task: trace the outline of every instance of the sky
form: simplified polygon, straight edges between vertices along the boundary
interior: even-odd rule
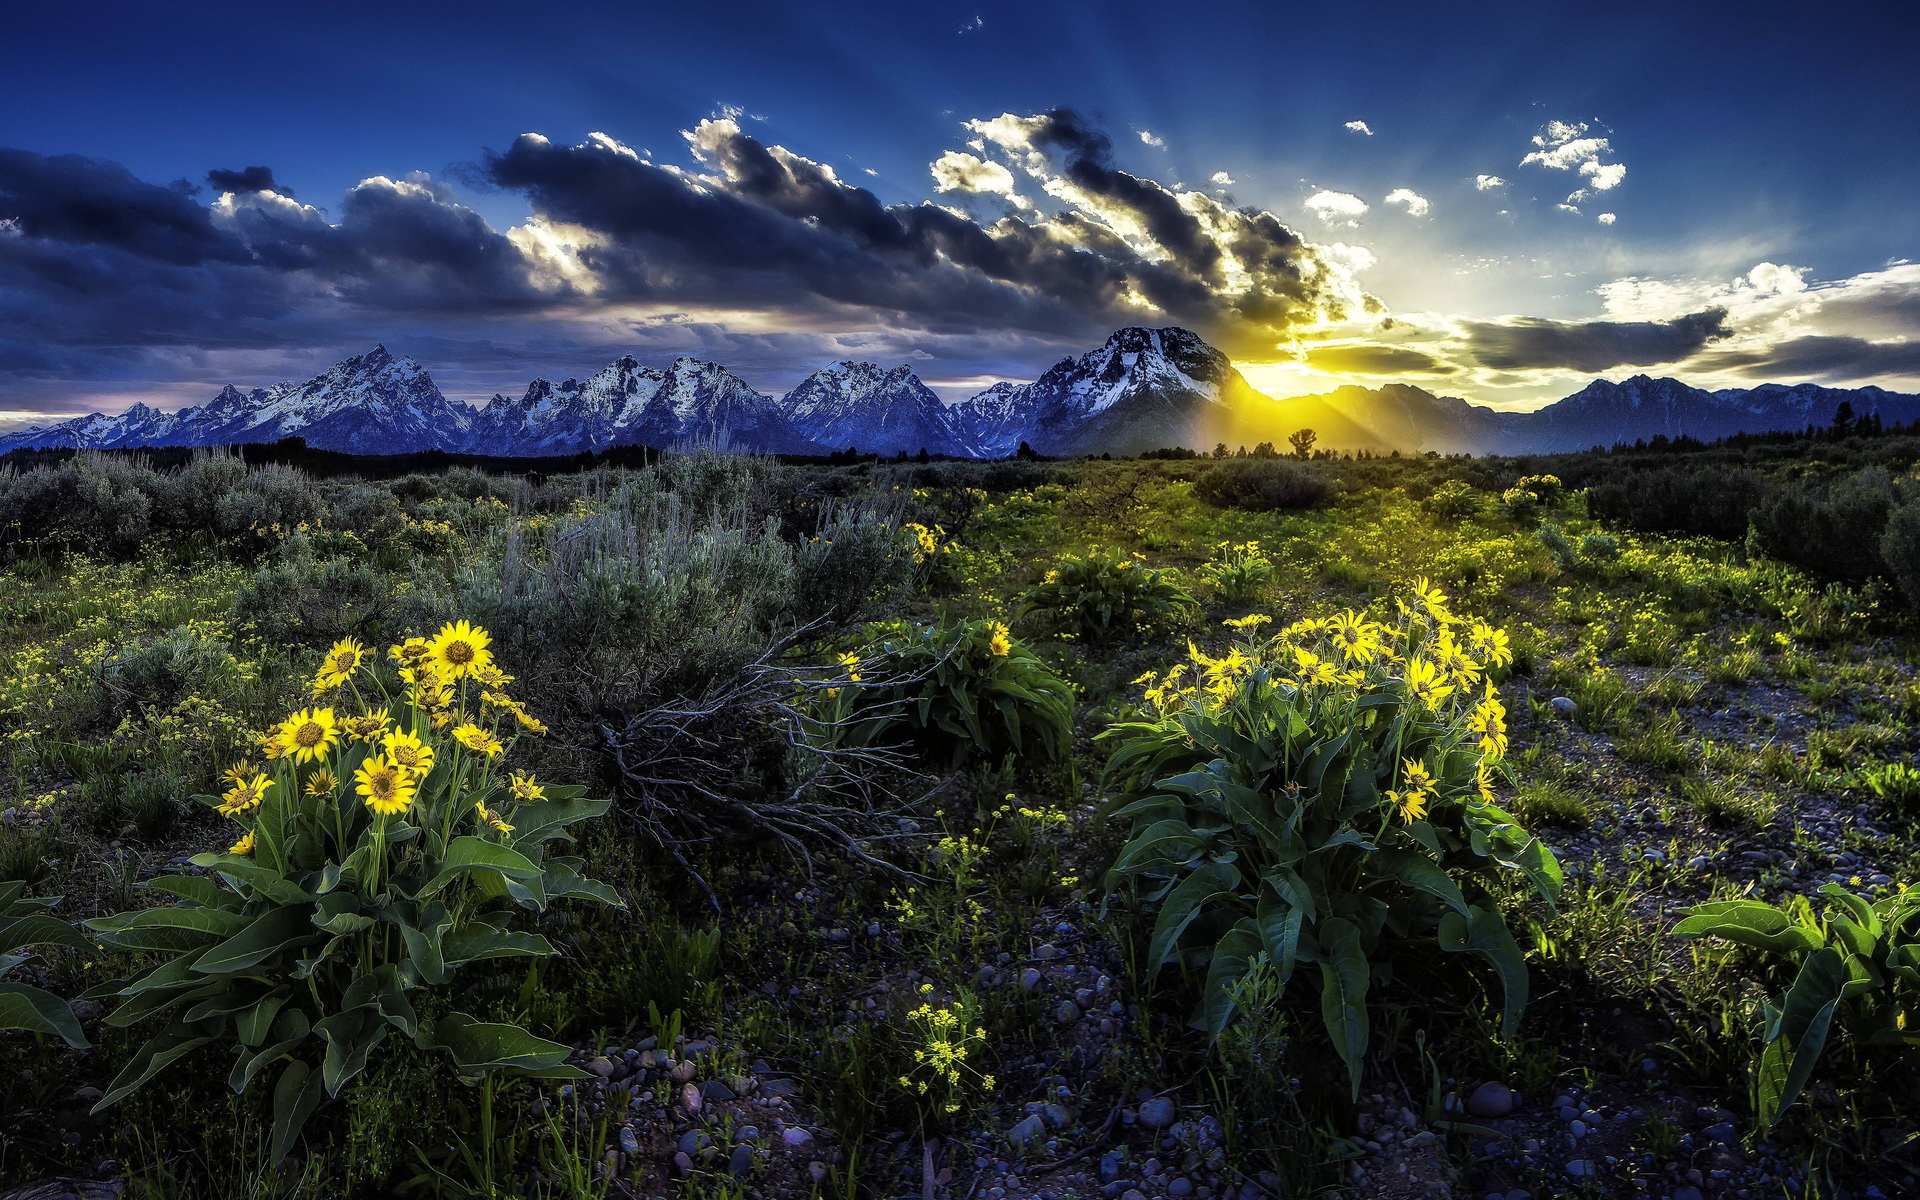
[[[1897,63],[1920,24],[1901,4],[1840,3],[1817,21],[1799,4],[1344,4],[922,3],[917,5],[524,3],[126,6],[75,0],[9,8],[0,25],[0,428],[92,411],[204,403],[221,387],[302,379],[378,341],[421,362],[450,397],[478,403],[540,377],[585,376],[624,353],[661,364],[682,353],[721,362],[769,394],[842,357],[911,366],[946,399],[1035,374],[1128,324],[1187,326],[1229,353],[1254,385],[1278,397],[1400,381],[1500,408],[1535,408],[1599,378],[1670,374],[1708,388],[1802,381],[1920,390],[1920,74]]]

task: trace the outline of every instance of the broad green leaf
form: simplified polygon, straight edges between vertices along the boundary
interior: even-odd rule
[[[1818,931],[1796,922],[1785,913],[1762,902],[1747,900],[1730,900],[1697,905],[1688,910],[1685,918],[1674,927],[1673,934],[1678,937],[1716,936],[1741,944],[1776,953],[1810,952],[1823,947],[1825,940]]]
[[[1149,975],[1157,973],[1173,956],[1180,936],[1199,915],[1207,901],[1222,893],[1235,894],[1241,879],[1239,871],[1229,864],[1206,863],[1196,868],[1176,885],[1163,902],[1150,944],[1146,968]]]
[[[540,1038],[514,1025],[481,1022],[465,1013],[455,1012],[436,1021],[427,1038],[426,1047],[447,1050],[459,1066],[466,1070],[511,1069],[518,1071],[550,1071],[562,1068],[570,1052],[570,1047]],[[585,1077],[583,1072],[571,1071],[566,1075],[549,1077]]]
[[[132,951],[178,952],[212,944],[245,928],[248,920],[240,914],[223,909],[169,906],[92,919],[83,923],[98,935],[102,943],[113,948]]]
[[[130,1093],[167,1066],[202,1046],[218,1040],[210,1036],[183,1037],[169,1032],[152,1037],[137,1050],[109,1087],[102,1099],[89,1111],[98,1114]]]
[[[1523,953],[1498,912],[1475,906],[1465,916],[1451,912],[1442,916],[1438,930],[1438,941],[1444,951],[1478,953],[1493,965],[1501,980],[1503,989],[1503,1037],[1512,1038],[1529,996],[1529,977]]]
[[[1360,1093],[1364,1058],[1369,1039],[1369,1014],[1366,1006],[1370,969],[1357,928],[1344,918],[1332,917],[1321,922],[1319,932],[1323,1021],[1336,1049],[1349,1070],[1351,1096],[1356,1102]]]
[[[1821,948],[1808,956],[1765,1031],[1766,1044],[1756,1071],[1756,1116],[1764,1128],[1772,1128],[1783,1112],[1795,1102],[1808,1081],[1825,1044],[1848,975],[1842,954],[1832,948]]]
[[[307,1120],[323,1100],[322,1077],[305,1062],[291,1061],[276,1084],[274,1098],[274,1123],[270,1150],[272,1160],[277,1164],[289,1156]]]
[[[261,915],[243,930],[217,945],[209,948],[195,961],[192,970],[202,974],[233,974],[248,970],[282,953],[288,953],[319,940],[312,926],[312,908],[311,904],[272,909]]]
[[[1463,917],[1468,914],[1468,904],[1456,883],[1436,862],[1414,851],[1382,849],[1367,858],[1367,865],[1378,873],[1440,900]]]
[[[1252,920],[1245,918],[1225,934],[1214,946],[1207,977],[1201,996],[1201,1018],[1199,1024],[1212,1036],[1218,1038],[1231,1020],[1236,1006],[1234,987],[1247,972],[1251,960],[1263,951],[1262,939]]]
[[[475,871],[495,871],[510,879],[521,881],[538,877],[541,869],[526,856],[507,846],[469,835],[456,838],[451,843],[436,875],[420,889],[415,898],[422,901],[431,898],[465,873]]]
[[[66,1001],[51,993],[25,984],[0,982],[0,1029],[19,1029],[61,1037],[71,1048],[86,1049],[89,1044]]]

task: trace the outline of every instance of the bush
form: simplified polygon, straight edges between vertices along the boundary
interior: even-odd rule
[[[155,840],[169,833],[183,813],[187,790],[185,781],[178,774],[162,771],[147,771],[132,777],[126,784],[125,802],[136,832],[142,839]]]
[[[1870,1058],[1913,1058],[1920,1032],[1909,1026],[1908,1015],[1920,1009],[1920,890],[1890,891],[1872,903],[1832,883],[1819,889],[1828,902],[1817,920],[1807,899],[1796,897],[1779,908],[1754,900],[1733,900],[1695,905],[1673,931],[1678,938],[1715,937],[1783,959],[1797,969],[1794,981],[1777,1001],[1761,1001],[1758,1024],[1762,1050],[1753,1067],[1754,1112],[1762,1131],[1770,1129],[1804,1091],[1835,1032],[1849,1043],[1857,1063]]]
[[[1881,557],[1889,574],[1910,606],[1920,609],[1920,499],[1898,506],[1889,513],[1879,548]]]
[[[1481,493],[1471,485],[1461,480],[1446,480],[1423,503],[1423,507],[1433,515],[1455,521],[1472,518],[1480,515],[1483,507]]]
[[[1071,688],[996,620],[942,620],[917,628],[899,624],[886,628],[866,652],[845,664],[864,679],[853,679],[827,697],[831,710],[820,727],[836,739],[872,747],[904,736],[934,762],[950,768],[974,761],[996,767],[1010,758],[1018,766],[1047,767],[1064,759],[1071,750],[1073,697]]]
[[[1751,511],[1769,492],[1769,484],[1759,473],[1740,468],[1692,466],[1672,466],[1630,472],[1589,485],[1586,494],[1589,511],[1600,520],[1638,530],[1694,534],[1736,541],[1745,535]]]
[[[1824,486],[1799,483],[1779,489],[1754,508],[1750,516],[1756,545],[1766,553],[1822,577],[1856,583],[1888,572],[1888,563],[1881,555],[1881,545],[1892,511],[1902,503],[1903,493],[1885,471],[1876,467],[1856,472]]]
[[[1210,464],[1194,483],[1194,495],[1209,505],[1259,511],[1312,508],[1328,502],[1336,487],[1326,474],[1313,467],[1280,460],[1236,459]]]
[[[1236,604],[1248,602],[1270,580],[1274,572],[1274,565],[1256,542],[1239,543],[1223,542],[1218,545],[1212,558],[1200,567],[1198,573],[1205,581],[1219,591],[1225,602]]]
[[[259,567],[254,578],[239,589],[231,605],[234,622],[250,626],[263,642],[316,648],[346,637],[370,638],[380,633],[386,620],[395,613],[398,597],[395,577],[367,563],[356,563],[344,557],[316,557],[305,535],[297,535],[282,546],[279,560]]]
[[[1492,771],[1506,749],[1504,710],[1480,670],[1505,665],[1504,638],[1483,625],[1467,626],[1448,611],[1443,594],[1423,586],[1395,628],[1353,616],[1300,623],[1263,642],[1244,642],[1218,660],[1199,653],[1148,684],[1149,716],[1114,726],[1100,737],[1113,748],[1106,777],[1119,791],[1106,816],[1129,824],[1131,835],[1106,880],[1109,888],[1132,887],[1159,908],[1144,967],[1152,973],[1173,961],[1206,970],[1198,1022],[1218,1036],[1235,1014],[1237,981],[1264,955],[1283,990],[1303,964],[1319,973],[1324,1023],[1357,1097],[1369,1037],[1368,992],[1377,974],[1416,965],[1434,950],[1479,953],[1494,965],[1505,995],[1504,1027],[1512,1033],[1529,989],[1523,954],[1506,927],[1492,885],[1504,870],[1520,874],[1551,901],[1562,878],[1552,854],[1491,801]]]
[[[1117,633],[1147,632],[1197,615],[1199,607],[1192,595],[1179,585],[1168,571],[1144,566],[1138,555],[1128,555],[1116,549],[1095,550],[1084,556],[1066,555],[1020,598],[1017,615],[1038,614],[1057,630],[1100,645]]]
[[[485,959],[554,955],[543,937],[513,928],[516,909],[543,911],[550,900],[573,896],[616,903],[611,891],[578,875],[580,858],[546,857],[549,842],[568,839],[567,826],[605,812],[607,803],[580,799],[578,788],[544,787],[501,763],[520,731],[539,724],[506,695],[483,633],[461,625],[391,651],[412,678],[403,691],[370,665],[357,643],[334,646],[314,683],[320,698],[371,695],[382,703],[295,712],[269,738],[267,770],[236,766],[224,797],[201,797],[238,823],[242,836],[229,850],[192,859],[206,874],[163,876],[149,885],[175,902],[86,922],[106,946],[165,960],[116,994],[123,1000],[107,1023],[120,1028],[161,1017],[163,1027],[133,1054],[93,1111],[112,1106],[170,1065],[208,1046],[235,1055],[228,1083],[241,1092],[265,1071],[275,1071],[272,1158],[285,1159],[311,1112],[360,1076],[373,1050],[397,1031],[425,1050],[445,1050],[466,1073],[513,1069],[547,1077],[582,1076],[563,1064],[569,1049],[509,1025],[486,1023],[457,1011],[426,1022],[407,993],[446,986],[461,965]]]
[[[123,715],[166,711],[206,688],[217,675],[229,672],[232,662],[225,642],[202,637],[184,626],[146,643],[123,648],[103,658],[95,669],[93,698],[101,720],[111,728]]]

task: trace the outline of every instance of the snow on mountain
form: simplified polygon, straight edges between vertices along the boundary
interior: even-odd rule
[[[381,345],[366,354],[350,357],[302,384],[285,383],[244,392],[229,385],[207,404],[167,414],[138,403],[115,418],[97,414],[0,438],[0,451],[28,447],[122,448],[136,446],[199,446],[270,442],[297,435],[316,448],[363,454],[389,454],[434,449],[453,449],[463,442],[475,414],[469,406],[448,402],[422,367],[410,358],[395,358]]]
[[[1266,400],[1248,386],[1226,356],[1186,329],[1129,327],[1114,332],[1101,347],[1077,358],[1062,359],[1032,384],[1009,388],[1000,384],[960,405],[963,417],[981,423],[967,431],[984,452],[1003,453],[1025,440],[1042,454],[1127,453],[1164,446],[1188,445],[1233,417],[1231,410],[1245,399]]]
[[[777,401],[778,409],[809,438],[824,447],[843,449],[848,447],[888,455],[925,451],[946,455],[970,455],[970,443],[962,436],[953,412],[920,380],[910,367],[904,365],[888,370],[871,363],[842,360],[813,373]]]
[[[559,455],[601,450],[614,445],[645,445],[661,448],[699,444],[721,444],[762,453],[812,453],[820,449],[791,423],[773,401],[718,364],[681,356],[665,369],[643,365],[631,356],[624,356],[584,381],[569,379],[557,384],[536,379],[518,401],[497,395],[477,416],[466,448],[475,453],[528,456]]]
[[[421,365],[377,346],[306,381],[245,390],[229,385],[206,404],[169,413],[138,403],[114,417],[98,413],[0,436],[0,453],[24,447],[110,448],[261,443],[297,435],[316,448],[371,455],[444,450],[508,456],[568,455],[622,445],[674,448],[709,446],[761,453],[817,454],[832,449],[996,457],[1012,454],[1023,441],[1045,455],[1124,454],[1169,446],[1257,445],[1312,427],[1324,449],[1510,453],[1569,451],[1660,436],[1702,438],[1829,425],[1840,405],[1890,424],[1920,420],[1920,397],[1870,387],[1842,389],[1803,384],[1706,391],[1669,378],[1596,379],[1576,393],[1533,413],[1499,412],[1401,383],[1275,401],[1251,388],[1225,355],[1186,329],[1127,327],[1084,355],[1062,359],[1031,384],[998,383],[954,406],[944,405],[910,369],[841,360],[816,372],[778,399],[763,395],[723,366],[685,356],[661,368],[624,356],[585,379],[535,380],[517,400],[498,394],[482,411],[445,399]]]

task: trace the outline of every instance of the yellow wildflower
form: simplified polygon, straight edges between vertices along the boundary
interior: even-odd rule
[[[371,744],[379,741],[391,724],[391,717],[388,709],[384,707],[362,715],[348,716],[342,719],[342,726],[350,736],[357,740]]]
[[[313,761],[325,756],[338,743],[339,733],[333,708],[313,708],[294,713],[278,727],[278,740],[282,754],[302,763]]]
[[[1405,671],[1405,683],[1410,693],[1429,707],[1436,707],[1454,691],[1454,685],[1448,681],[1442,669],[1429,660],[1415,658],[1408,662]]]
[[[990,622],[989,628],[991,633],[989,644],[989,651],[995,657],[1005,657],[1009,654],[1012,647],[1010,632],[1006,625],[998,621]]]
[[[396,730],[387,734],[381,743],[385,756],[397,766],[414,775],[424,775],[432,769],[435,759],[433,748],[412,735]]]
[[[447,624],[430,642],[428,658],[437,675],[448,682],[453,682],[486,670],[491,666],[490,637],[485,631],[464,620]]]
[[[253,854],[256,839],[254,831],[248,831],[237,841],[229,847],[228,854],[240,856],[247,856]]]
[[[453,731],[453,736],[461,745],[474,752],[492,757],[503,753],[503,746],[492,734],[471,723],[464,723]]]
[[[415,793],[415,786],[408,772],[382,755],[367,760],[356,773],[357,792],[364,800],[368,808],[378,814],[390,816],[404,812],[412,803]]]
[[[306,795],[315,797],[332,797],[338,788],[338,781],[328,768],[322,767],[309,776],[305,786]]]
[[[532,776],[514,772],[510,775],[510,790],[515,800],[520,803],[531,803],[546,800],[544,789]]]
[[[263,800],[267,790],[275,784],[263,774],[256,773],[251,779],[239,781],[223,795],[223,801],[217,808],[222,815],[231,817],[258,807]]]

